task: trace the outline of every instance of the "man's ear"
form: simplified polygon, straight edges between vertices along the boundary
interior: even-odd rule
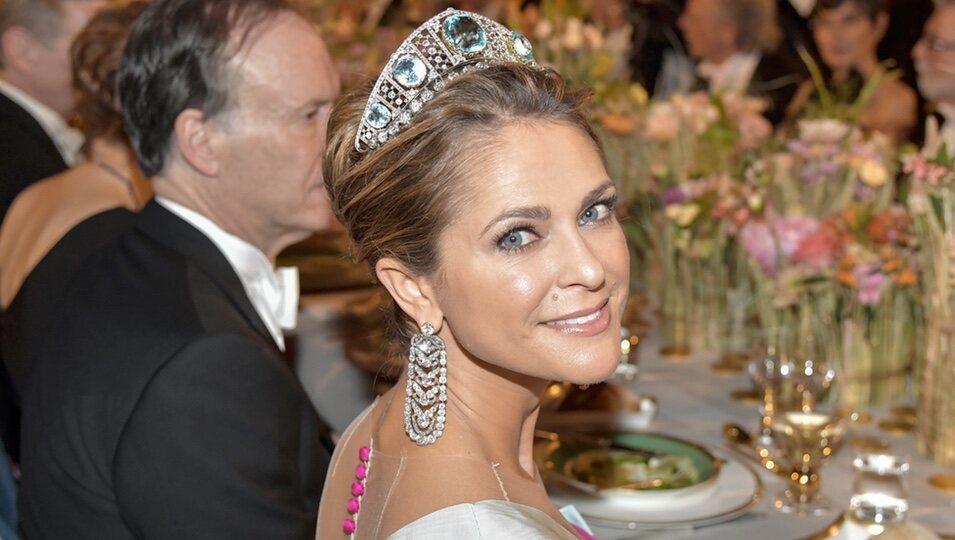
[[[212,143],[212,131],[216,128],[210,124],[202,112],[196,109],[189,108],[182,111],[177,117],[174,124],[174,132],[177,146],[184,160],[203,175],[209,177],[218,176],[220,169],[219,158]]]
[[[21,26],[11,26],[0,35],[0,48],[2,48],[5,69],[31,74],[35,66],[38,49],[42,45],[33,33]]]
[[[440,331],[443,321],[443,313],[435,296],[435,292],[430,280],[426,277],[417,275],[407,269],[405,265],[392,258],[386,257],[379,260],[374,267],[378,279],[385,287],[394,299],[401,310],[415,320],[419,327],[426,322],[432,323],[436,332]]]

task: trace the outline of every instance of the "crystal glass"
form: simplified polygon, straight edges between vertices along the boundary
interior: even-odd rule
[[[767,345],[763,342],[754,346],[747,369],[752,380],[762,393],[762,402],[759,408],[761,416],[760,430],[756,437],[756,442],[762,446],[771,446],[773,442],[773,424],[777,411],[782,403],[783,382],[789,379],[793,374],[794,369],[793,365],[789,360],[778,354],[774,345]]]
[[[852,516],[862,524],[879,528],[894,523],[904,521],[909,507],[907,499],[907,479],[910,463],[906,457],[880,453],[863,453],[856,456],[852,462],[854,480],[849,509]]]
[[[803,412],[811,412],[815,410],[817,403],[825,398],[835,378],[835,371],[817,360],[808,359],[798,363],[794,367],[794,389],[799,400],[800,408]]]
[[[821,484],[820,469],[823,462],[834,453],[842,438],[844,431],[842,419],[830,414],[816,412],[790,411],[778,415],[773,425],[775,445],[778,451],[777,458],[786,470],[790,471],[787,489],[774,498],[774,506],[783,512],[801,515],[819,515],[832,514],[836,512],[830,501],[819,493]]]
[[[639,336],[632,334],[628,328],[621,326],[620,357],[618,365],[615,371],[615,376],[622,379],[627,382],[634,381],[639,373],[639,361],[638,346],[640,342]]]

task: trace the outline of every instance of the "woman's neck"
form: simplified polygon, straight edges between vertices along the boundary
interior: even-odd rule
[[[132,205],[137,209],[142,207],[152,194],[148,181],[143,177],[137,165],[131,149],[125,144],[103,138],[96,138],[89,142],[88,152],[89,162],[103,169],[114,179],[125,184],[132,200]]]
[[[447,419],[444,434],[439,442],[443,452],[457,452],[498,464],[506,469],[535,479],[536,471],[533,461],[533,435],[539,411],[540,399],[547,382],[542,380],[517,374],[472,358],[448,358],[447,404]],[[397,383],[403,400],[407,380],[406,372]]]

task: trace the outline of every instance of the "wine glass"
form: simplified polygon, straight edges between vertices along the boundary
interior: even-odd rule
[[[760,390],[762,394],[762,402],[759,408],[761,416],[760,430],[755,439],[760,446],[771,446],[773,441],[773,423],[781,398],[780,394],[783,389],[783,381],[787,380],[792,376],[794,369],[792,362],[778,352],[776,341],[771,339],[765,341],[759,339],[753,349],[752,357],[747,367],[748,374],[754,383]]]
[[[909,508],[907,497],[907,479],[910,463],[906,457],[880,453],[862,453],[853,458],[852,465],[854,476],[853,493],[850,499],[849,511],[853,518],[866,526],[868,531],[878,534],[887,526],[904,521]]]
[[[799,400],[801,410],[808,413],[815,410],[817,402],[825,398],[835,378],[835,370],[827,367],[816,360],[809,359],[796,365],[794,372],[794,388]]]
[[[820,470],[822,463],[834,453],[844,434],[844,423],[840,417],[822,412],[805,412],[797,410],[783,413],[777,416],[773,426],[775,446],[778,450],[777,460],[790,472],[786,489],[774,498],[774,506],[781,511],[803,516],[832,514],[837,511],[828,499],[819,493],[821,483]]]

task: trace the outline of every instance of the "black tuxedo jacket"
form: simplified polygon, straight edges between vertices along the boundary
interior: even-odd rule
[[[5,95],[0,92],[0,224],[15,196],[26,187],[36,181],[63,171],[68,167],[53,142],[40,125],[29,113]],[[0,434],[12,458],[17,462],[19,447],[19,405],[16,400],[6,372],[0,364]]]
[[[34,118],[25,110],[0,92],[0,222],[16,195],[26,187],[36,181],[66,170],[67,166],[52,140]]]
[[[0,364],[0,393],[3,397],[0,424],[9,455],[19,464],[20,446],[20,398],[16,386],[12,384],[8,367],[13,368],[15,377],[22,382],[35,362],[36,355],[47,336],[54,318],[58,315],[78,269],[87,261],[93,258],[131,224],[133,213],[121,207],[100,213],[81,222],[61,238],[28,275],[14,299],[3,314],[2,337],[2,357],[8,361]]]
[[[327,434],[296,377],[284,361],[227,260],[203,234],[153,201],[136,217],[133,225],[80,272],[22,385],[23,409],[22,478],[19,503],[22,529],[29,539],[313,539],[317,509],[331,448]]]

